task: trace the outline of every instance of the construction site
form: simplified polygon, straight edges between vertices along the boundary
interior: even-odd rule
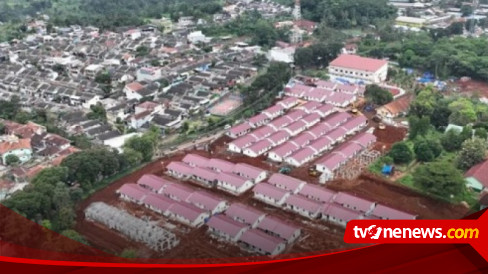
[[[205,259],[220,258],[224,261],[263,259],[251,256],[257,254],[237,244],[214,237],[208,231],[207,225],[192,227],[178,222],[171,218],[167,218],[143,205],[121,199],[117,191],[126,184],[134,184],[144,175],[151,174],[192,189],[205,191],[224,200],[230,204],[238,203],[249,206],[266,214],[283,220],[301,230],[300,236],[279,253],[280,258],[298,254],[342,250],[356,247],[343,242],[344,227],[336,224],[318,219],[308,218],[290,211],[267,204],[253,198],[253,191],[247,191],[241,195],[232,195],[220,189],[207,187],[192,180],[185,179],[177,180],[167,174],[167,167],[171,162],[180,161],[188,154],[200,155],[208,158],[224,160],[233,163],[242,163],[261,168],[271,174],[283,172],[283,165],[273,163],[263,156],[253,158],[248,156],[227,151],[227,145],[232,139],[227,136],[222,136],[216,141],[166,156],[125,177],[118,180],[90,197],[81,203],[77,211],[78,216],[76,229],[95,247],[113,254],[118,254],[127,249],[135,249],[139,258],[162,258],[173,261],[195,259],[205,263]],[[396,142],[405,138],[406,129],[387,126],[383,129],[375,129],[373,133],[377,139],[376,143],[337,170],[335,178],[321,185],[319,174],[311,174],[309,164],[287,170],[286,175],[332,191],[339,191],[372,201],[417,216],[417,219],[454,219],[463,217],[469,211],[464,206],[451,204],[431,198],[406,187],[367,173],[364,168]],[[131,226],[115,224],[122,219],[129,219],[132,226],[137,232],[130,232]],[[104,212],[100,214],[92,214],[96,210]],[[146,236],[151,234],[150,241]]]

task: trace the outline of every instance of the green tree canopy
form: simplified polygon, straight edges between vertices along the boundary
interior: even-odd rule
[[[393,158],[394,162],[398,164],[405,164],[410,163],[413,159],[414,156],[412,151],[408,145],[404,142],[398,142],[393,145],[391,151],[389,152],[389,156]]]
[[[427,163],[418,167],[413,173],[414,185],[428,193],[447,199],[451,198],[451,196],[456,197],[460,197],[465,191],[465,183],[461,172],[455,168],[452,164],[443,161],[441,162],[435,162]]]
[[[428,116],[424,116],[420,118],[416,116],[410,116],[409,119],[409,125],[410,129],[409,136],[410,139],[414,139],[418,136],[424,136],[428,133],[430,128],[431,128],[430,122],[430,118]]]
[[[20,161],[19,157],[13,154],[10,154],[5,157],[5,163],[7,166],[14,165],[20,163]]]
[[[474,138],[468,139],[462,144],[462,149],[458,155],[457,162],[458,167],[463,170],[467,170],[473,166],[483,161],[486,157],[486,151],[487,149],[486,140],[479,138]]]
[[[437,101],[440,96],[433,88],[429,86],[421,91],[419,93],[416,97],[412,102],[410,106],[410,113],[419,117],[428,116],[432,115],[434,111]]]
[[[452,113],[449,118],[450,122],[457,125],[463,126],[476,121],[477,119],[477,115],[476,111],[475,106],[472,101],[468,98],[463,97],[456,100],[449,104],[449,108]]]
[[[446,151],[452,152],[460,149],[462,144],[464,140],[463,136],[459,133],[457,133],[453,128],[442,135],[440,139],[441,144]]]
[[[434,160],[435,158],[439,157],[442,152],[442,147],[440,143],[436,140],[424,139],[418,139],[414,144],[414,150],[417,160],[424,162],[429,162]]]

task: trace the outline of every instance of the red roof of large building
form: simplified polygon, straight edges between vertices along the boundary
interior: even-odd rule
[[[466,172],[465,177],[473,177],[486,187],[488,187],[488,160],[485,161],[474,166]]]
[[[301,185],[305,184],[305,182],[290,176],[285,175],[280,173],[275,173],[269,178],[268,182],[271,184],[281,188],[288,191],[292,191],[294,192],[298,190]]]
[[[388,63],[386,60],[381,60],[377,59],[367,58],[356,55],[343,54],[338,57],[330,63],[330,66],[340,67],[359,70],[364,71],[375,72]]]
[[[270,184],[266,183],[259,183],[252,190],[254,194],[260,194],[269,197],[278,201],[282,199],[283,197],[287,195],[287,191],[280,188],[278,188]]]
[[[124,184],[117,192],[123,195],[130,197],[132,199],[142,201],[146,195],[150,193],[149,191],[136,184],[134,184],[128,183],[130,184]]]
[[[175,215],[180,216],[190,221],[190,222],[194,222],[201,214],[205,213],[205,211],[193,205],[183,202],[175,202],[167,208],[167,210]]]
[[[171,182],[155,175],[151,174],[144,174],[137,182],[138,185],[144,186],[156,192],[160,191],[166,184],[171,183]]]
[[[8,152],[20,149],[31,149],[30,139],[19,139],[16,141],[8,141],[0,142],[0,155],[4,154]]]
[[[224,202],[225,201],[207,192],[203,191],[195,191],[187,198],[187,202],[188,202],[202,209],[209,211],[213,211],[218,207],[220,203]]]
[[[296,232],[300,230],[301,229],[296,226],[295,226],[275,217],[269,216],[267,216],[259,223],[258,228],[264,231],[268,231],[279,236],[281,238],[286,240],[290,240]]]
[[[183,158],[182,162],[183,162],[191,166],[200,167],[207,167],[209,160],[208,158],[195,154],[188,154]]]
[[[259,230],[255,229],[251,229],[244,232],[240,239],[243,242],[258,248],[264,251],[269,253],[273,253],[277,249],[280,244],[284,244],[284,240],[280,238],[269,235]]]
[[[136,82],[132,82],[132,83],[126,85],[127,88],[134,92],[137,92],[143,89],[145,87],[140,84],[141,83]]]
[[[374,209],[371,214],[375,216],[379,217],[383,219],[400,220],[409,220],[416,219],[416,215],[415,215],[398,210],[382,205],[377,205]]]
[[[252,207],[239,203],[233,203],[225,212],[226,216],[227,216],[236,220],[252,225],[256,223],[265,213],[262,212]]]
[[[326,203],[330,202],[332,200],[336,193],[330,190],[320,186],[311,184],[307,184],[300,190],[299,194],[300,194],[310,199],[311,199],[315,200],[319,202]]]
[[[207,225],[211,228],[215,229],[224,233],[232,237],[233,237],[237,236],[239,232],[248,227],[248,226],[240,222],[236,221],[231,218],[224,215],[213,215],[207,223]]]

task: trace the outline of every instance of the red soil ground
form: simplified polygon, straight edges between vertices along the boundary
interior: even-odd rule
[[[377,142],[374,147],[375,150],[377,150],[381,152],[385,152],[389,150],[394,143],[401,141],[406,137],[408,130],[405,128],[396,127],[390,126],[386,126],[386,128],[384,129],[378,129],[377,127],[373,133],[377,138]]]
[[[459,88],[460,93],[466,93],[471,95],[475,93],[475,92],[479,93],[480,96],[488,98],[488,83],[480,81],[472,80],[468,80],[462,81],[464,80],[460,80],[456,82],[455,82],[453,86]]]

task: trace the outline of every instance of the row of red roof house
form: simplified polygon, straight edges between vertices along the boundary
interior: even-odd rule
[[[213,215],[207,223],[209,233],[227,241],[236,243],[250,251],[264,255],[276,255],[283,252],[287,246],[293,243],[301,234],[301,229],[278,218],[266,214],[254,208],[238,203],[233,203],[225,212],[225,214]]]
[[[268,125],[259,128],[247,134],[228,144],[228,150],[233,152],[242,153],[251,157],[257,157],[263,154],[267,153],[269,159],[278,162],[285,162],[293,166],[300,166],[310,161],[326,151],[330,150],[335,145],[343,142],[347,136],[353,135],[362,129],[367,126],[368,121],[366,117],[362,116],[353,116],[345,112],[339,112],[326,116],[322,122],[317,113],[313,113],[317,107],[320,107],[321,103],[309,102],[304,105],[311,114],[303,119],[292,122],[292,117],[300,117],[300,114],[305,115],[306,111],[302,109],[296,109],[290,112],[286,115],[274,120]],[[311,123],[301,122],[313,114],[317,115]],[[366,137],[359,138],[357,142],[369,139],[375,141],[373,135]],[[282,122],[279,120],[287,120]],[[280,125],[275,127],[276,124]]]
[[[224,211],[228,206],[228,202],[207,192],[194,189],[175,182],[170,181],[154,175],[146,174],[141,177],[136,184],[130,183],[124,185],[116,191],[122,199],[142,205],[160,214],[176,221],[194,227],[200,227],[208,217],[214,214]]]
[[[367,119],[363,116],[358,116],[350,118],[344,121],[339,112],[338,114],[325,121],[308,131],[286,143],[272,150],[268,154],[268,158],[271,160],[280,162],[284,160],[287,164],[298,167],[308,162],[331,149],[336,145],[343,142],[346,138],[348,136],[355,134],[367,125]],[[336,120],[339,124],[333,122],[332,120]]]
[[[254,198],[272,206],[288,209],[305,217],[314,219],[319,218],[342,226],[346,226],[347,222],[354,219],[416,219],[414,215],[381,205],[374,202],[341,192],[335,192],[320,186],[311,184],[283,174],[276,173],[271,176],[268,181],[256,185],[253,189]]]
[[[349,161],[358,155],[362,152],[368,149],[372,144],[376,142],[376,136],[372,134],[368,133],[361,133],[354,137],[350,140],[334,149],[333,151],[320,158],[315,162],[315,166],[316,170],[322,173],[322,178],[326,181],[332,180],[334,177],[334,172],[344,165]]]
[[[271,127],[276,131],[301,119],[304,118],[303,122],[310,123],[317,119],[317,114],[320,116],[319,119],[326,116],[335,111],[333,106],[328,104],[323,104],[315,102],[300,103],[304,102],[298,99],[299,98],[287,97],[272,106],[264,110],[259,114],[240,124],[231,128],[227,133],[227,135],[234,139],[245,135],[254,129],[264,125],[270,124]],[[281,117],[280,119],[275,119],[285,114],[288,110],[289,111],[285,116],[286,118]],[[300,104],[302,104],[291,111],[289,110]],[[260,136],[259,131],[255,131],[254,133]]]
[[[335,106],[344,108],[353,103],[357,99],[356,94],[360,93],[363,94],[364,92],[364,88],[358,86],[350,85],[337,85],[331,82],[321,82],[320,87],[314,87],[301,84],[296,82],[290,84],[285,87],[284,91],[285,95],[289,96],[322,103],[327,103]]]
[[[257,157],[265,153],[269,150],[282,144],[288,141],[294,141],[295,145],[305,142],[316,139],[329,131],[351,119],[351,115],[345,112],[335,113],[331,115],[335,111],[333,106],[312,102],[308,102],[288,112],[284,116],[286,108],[281,108],[281,102],[294,98],[286,98],[275,105],[265,110],[260,114],[243,123],[232,128],[228,131],[228,135],[234,138],[238,138],[228,144],[228,150],[237,153],[243,153],[251,157]],[[367,124],[367,119],[363,116],[354,117],[354,122],[350,122],[345,125],[347,127],[346,132],[354,133],[359,128]],[[269,118],[263,120],[264,126],[257,128],[262,123],[257,123],[254,118],[262,115]],[[270,108],[277,108],[281,111],[271,118],[268,114]],[[325,116],[325,120],[321,121]]]
[[[320,88],[334,91],[336,92],[353,94],[361,96],[364,96],[365,88],[365,86],[350,84],[341,83],[319,79],[313,82],[312,85],[318,88]]]
[[[210,159],[196,154],[187,154],[181,162],[171,162],[167,167],[167,173],[176,178],[186,180],[191,179],[200,183],[207,187],[211,188],[215,187],[233,195],[239,195],[252,188],[257,183],[265,180],[268,174],[265,170],[243,163],[239,163],[235,164],[224,160],[214,158]]]

